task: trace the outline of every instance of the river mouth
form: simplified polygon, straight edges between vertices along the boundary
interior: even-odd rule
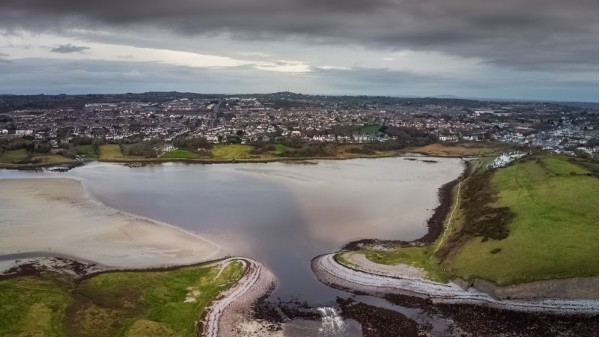
[[[438,158],[434,163],[397,157],[374,159],[359,159],[340,161],[319,161],[312,165],[284,163],[191,165],[172,163],[133,168],[107,163],[93,163],[73,169],[67,173],[39,172],[3,172],[1,177],[72,177],[80,180],[95,199],[112,208],[172,224],[196,233],[220,245],[231,255],[249,257],[259,261],[273,271],[279,283],[266,301],[278,308],[284,308],[280,316],[288,336],[361,336],[360,325],[351,319],[341,319],[338,299],[353,297],[350,293],[329,287],[318,281],[311,269],[311,260],[316,256],[338,250],[348,242],[366,238],[411,241],[421,237],[427,233],[427,221],[438,204],[438,189],[444,184],[457,178],[464,169],[462,160],[453,158]],[[291,312],[300,307],[308,309],[306,315],[295,316]]]
[[[132,168],[111,164],[97,163],[73,169],[68,175],[80,179],[94,197],[110,207],[172,224],[199,234],[220,245],[231,255],[254,258],[270,268],[278,278],[278,286],[271,295],[273,300],[289,301],[296,298],[312,304],[332,305],[339,292],[321,284],[312,273],[310,262],[315,256],[335,251],[350,241],[367,238],[403,240],[408,241],[420,238],[427,232],[427,221],[438,204],[438,190],[441,185],[456,178],[462,173],[463,165],[460,159],[438,159],[435,164],[398,158],[362,159],[342,161],[320,161],[315,165],[298,165],[286,163],[197,165],[169,164]]]

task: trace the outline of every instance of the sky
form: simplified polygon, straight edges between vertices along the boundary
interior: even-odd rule
[[[598,101],[598,0],[230,0],[110,0],[94,1],[72,0],[0,0],[0,94],[70,94],[175,91],[206,93],[265,93],[285,90],[307,94],[416,96],[452,95],[457,97],[577,101]]]

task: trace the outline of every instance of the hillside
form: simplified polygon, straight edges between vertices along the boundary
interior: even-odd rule
[[[449,279],[457,277],[467,280],[478,278],[488,280],[500,285],[506,285],[540,280],[598,275],[598,163],[558,156],[544,154],[525,157],[506,167],[495,169],[473,166],[474,172],[459,185],[460,191],[454,191],[458,197],[447,219],[446,231],[433,245],[416,247],[397,246],[389,251],[365,251],[365,255],[372,261],[385,264],[405,263],[425,268],[433,279]]]

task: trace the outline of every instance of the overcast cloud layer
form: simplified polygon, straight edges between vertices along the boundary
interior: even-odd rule
[[[467,97],[527,98],[598,101],[598,0],[296,0],[172,0],[168,1],[122,0],[85,1],[75,0],[3,0],[0,4],[0,67],[12,73],[17,68],[22,76],[17,78],[0,75],[0,92],[23,93],[60,91],[65,92],[100,92],[158,90],[178,90],[212,92],[269,92],[285,89],[309,93],[410,95],[423,96],[449,94]],[[137,76],[115,76],[117,69]],[[51,65],[45,72],[43,64]]]

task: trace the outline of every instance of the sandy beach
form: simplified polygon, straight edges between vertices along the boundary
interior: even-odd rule
[[[105,206],[92,199],[79,181],[72,179],[43,178],[35,179],[0,180],[0,256],[25,253],[66,256],[100,264],[110,268],[144,268],[197,263],[224,257],[226,253],[216,245],[198,236],[179,229],[173,226],[122,212]]]

